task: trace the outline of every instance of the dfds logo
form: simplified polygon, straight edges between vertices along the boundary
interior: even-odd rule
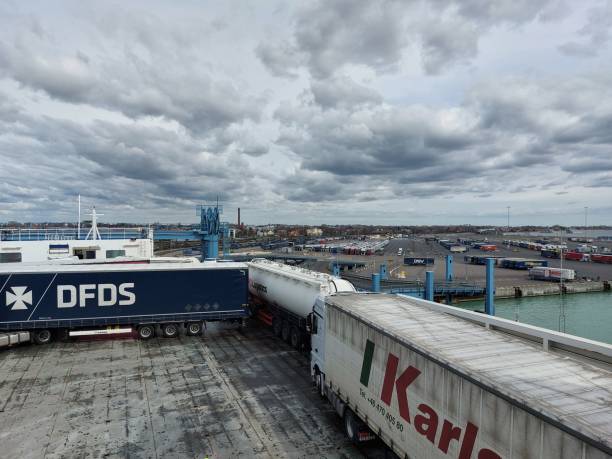
[[[129,290],[134,288],[134,283],[123,283],[118,286],[114,284],[82,284],[77,286],[73,285],[57,285],[57,308],[71,308],[77,306],[84,307],[93,303],[100,307],[111,306],[127,306],[132,305],[136,302],[136,297],[135,293]]]

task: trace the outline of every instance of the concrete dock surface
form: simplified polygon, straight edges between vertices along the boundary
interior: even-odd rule
[[[255,322],[240,332],[234,325],[211,325],[203,337],[156,338],[148,341],[125,339],[67,342],[58,342],[41,346],[27,344],[0,351],[0,457],[13,458],[109,457],[142,458],[303,458],[318,457],[341,458],[364,457],[363,451],[356,449],[343,434],[341,420],[326,401],[322,400],[311,385],[308,369],[308,355],[293,350]]]

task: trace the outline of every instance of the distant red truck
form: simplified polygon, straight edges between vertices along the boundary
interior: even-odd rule
[[[485,245],[481,245],[480,248],[481,251],[496,251],[497,249],[496,245],[491,244],[487,244]]]
[[[590,259],[594,262],[601,263],[612,264],[612,255],[598,254],[592,254]]]

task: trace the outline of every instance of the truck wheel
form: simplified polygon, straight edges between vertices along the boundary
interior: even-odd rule
[[[282,326],[282,334],[281,332],[282,338],[285,342],[289,342],[290,336],[290,326],[288,322],[287,321],[283,321]]]
[[[281,337],[282,333],[283,323],[281,322],[283,321],[278,318],[274,318],[273,323],[273,331],[274,333],[277,337]]]
[[[291,327],[290,334],[290,340],[291,346],[295,348],[296,349],[300,349],[301,339],[300,333],[296,327]]]
[[[196,336],[201,334],[202,330],[202,324],[199,322],[188,322],[186,326],[186,334],[189,336]]]
[[[142,325],[138,327],[138,335],[141,339],[146,340],[147,340],[155,336],[155,329],[153,325]]]
[[[35,343],[41,345],[50,343],[52,340],[52,335],[49,329],[41,329],[39,330],[35,330],[32,334],[32,338],[34,342]]]
[[[358,439],[357,432],[358,434],[358,426],[357,421],[354,414],[351,410],[347,408],[344,414],[344,422],[345,430],[346,434],[351,441],[356,443]]]
[[[169,338],[173,338],[179,335],[179,329],[177,324],[173,323],[169,323],[167,324],[163,324],[161,327],[162,333],[164,337]]]
[[[318,393],[321,398],[325,398],[325,395],[323,389],[323,375],[319,372],[317,371],[315,375],[315,383],[316,389]]]

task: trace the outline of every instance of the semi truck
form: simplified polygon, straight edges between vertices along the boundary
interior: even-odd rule
[[[610,457],[612,451],[612,346],[498,318],[418,299],[385,294],[341,293],[319,298],[315,303],[312,319],[311,373],[319,394],[327,398],[344,421],[345,432],[353,442],[366,441],[378,436],[398,458],[426,458],[495,459],[517,457],[588,459]]]
[[[255,259],[248,263],[249,273],[249,289],[254,305],[257,309],[257,316],[265,323],[273,328],[274,333],[297,349],[310,346],[310,331],[308,318],[312,313],[314,304],[317,298],[339,292],[356,292],[354,286],[346,280],[326,274],[262,259]]]
[[[32,340],[38,344],[48,343],[55,337],[62,338],[87,334],[138,332],[140,339],[153,338],[158,328],[164,337],[176,337],[183,327],[187,335],[197,335],[202,332],[204,321],[242,321],[250,315],[248,300],[248,267],[245,263],[207,261],[202,263],[195,261],[178,263],[132,263],[85,265],[51,265],[6,264],[0,268],[0,332],[29,331]]]

